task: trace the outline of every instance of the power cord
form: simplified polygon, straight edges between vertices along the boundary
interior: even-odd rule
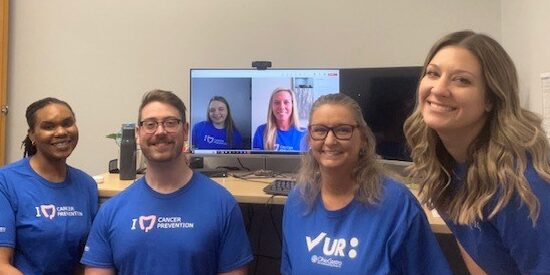
[[[242,163],[240,158],[237,158],[237,160],[241,168],[245,170],[250,171],[250,170],[249,168],[244,166]]]

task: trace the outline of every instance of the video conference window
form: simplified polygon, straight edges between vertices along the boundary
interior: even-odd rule
[[[323,94],[335,93],[339,92],[339,70],[333,70],[224,70],[192,69],[191,74],[190,119],[191,129],[190,140],[192,152],[202,154],[223,154],[292,152],[297,153],[305,151],[307,147],[304,139],[312,103]]]

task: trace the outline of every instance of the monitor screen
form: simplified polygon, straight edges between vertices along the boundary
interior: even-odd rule
[[[340,72],[336,69],[271,69],[267,70],[245,69],[191,69],[190,98],[190,144],[191,152],[196,155],[234,155],[238,154],[277,155],[298,155],[308,149],[304,138],[309,119],[309,112],[312,104],[320,95],[340,92]]]
[[[377,152],[382,158],[387,160],[410,161],[410,154],[407,148],[406,141],[403,131],[403,123],[412,112],[416,103],[416,90],[422,69],[422,67],[415,66],[413,67],[360,68],[340,69],[340,86],[341,92],[347,94],[359,103],[365,120],[375,134],[377,144],[376,148]]]

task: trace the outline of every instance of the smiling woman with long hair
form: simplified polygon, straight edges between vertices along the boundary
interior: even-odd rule
[[[78,131],[74,114],[71,108],[66,102],[53,98],[44,98],[33,103],[27,108],[26,115],[28,126],[28,134],[24,141],[24,159],[0,168],[0,274],[72,274],[76,271],[82,270],[79,261],[83,251],[87,236],[98,207],[98,193],[95,181],[89,175],[66,164],[66,160],[71,154],[78,142]]]
[[[288,88],[276,88],[272,93],[269,102],[267,116],[267,123],[258,126],[254,134],[252,150],[299,151],[304,147],[302,142],[305,132],[301,130],[298,116],[297,103],[294,92]]]
[[[209,100],[207,112],[207,120],[194,124],[192,131],[192,141],[194,149],[242,149],[242,136],[236,127],[231,114],[231,109],[229,104],[225,98],[220,96],[214,96]]]
[[[517,74],[513,62],[501,45],[489,36],[468,31],[450,33],[436,42],[427,56],[418,90],[418,102],[415,110],[405,123],[404,130],[412,151],[413,165],[410,175],[420,183],[420,194],[423,202],[438,210],[457,239],[467,266],[473,274],[550,274],[550,148],[539,117],[520,106]]]

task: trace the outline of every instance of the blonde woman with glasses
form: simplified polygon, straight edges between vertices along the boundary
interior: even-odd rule
[[[359,105],[345,94],[331,94],[319,98],[312,106],[307,137],[311,148],[304,156],[298,178],[298,186],[290,193],[284,209],[283,230],[284,231],[281,274],[451,274],[449,267],[431,230],[422,208],[406,186],[384,175],[381,167],[376,160],[374,135],[364,120]]]

